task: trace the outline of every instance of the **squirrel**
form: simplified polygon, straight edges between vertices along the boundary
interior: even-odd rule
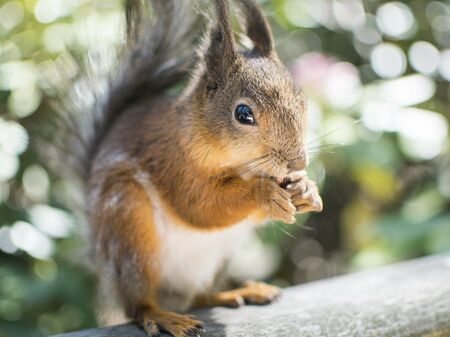
[[[280,295],[280,288],[260,282],[249,281],[237,289],[229,290],[220,287],[227,278],[226,268],[239,240],[259,225],[272,220],[295,223],[295,213],[318,212],[322,211],[322,201],[315,183],[304,173],[308,163],[306,137],[307,109],[305,97],[277,55],[270,25],[255,0],[237,0],[245,22],[245,32],[254,46],[249,50],[239,50],[234,36],[228,0],[213,0],[216,18],[202,42],[194,51],[198,57],[193,57],[188,48],[197,37],[193,32],[196,20],[188,15],[191,5],[188,0],[127,0],[126,5],[127,39],[114,74],[110,79],[106,90],[94,94],[95,100],[90,111],[79,111],[61,119],[66,128],[63,135],[70,146],[64,152],[65,159],[59,161],[83,171],[79,175],[84,182],[90,253],[99,281],[100,292],[108,299],[116,299],[126,316],[138,322],[150,337],[165,331],[176,337],[198,336],[202,331],[202,323],[193,317],[181,313],[193,307],[210,306],[236,307],[243,304],[268,304]],[[180,83],[190,73],[189,82],[178,96],[168,93],[168,89]]]

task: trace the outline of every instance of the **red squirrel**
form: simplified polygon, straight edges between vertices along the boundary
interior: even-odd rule
[[[322,211],[322,202],[315,183],[309,179],[304,171],[308,164],[306,138],[307,108],[304,96],[277,55],[270,26],[254,0],[236,0],[245,22],[245,33],[253,44],[252,50],[242,50],[237,46],[232,29],[228,0],[212,0],[217,16],[201,46],[194,50],[198,57],[190,57],[189,50],[195,19],[190,19],[190,2],[177,0],[128,0],[127,5],[127,41],[105,91],[93,93],[95,100],[90,111],[80,111],[63,120],[67,162],[76,166],[85,185],[86,214],[89,224],[89,243],[92,262],[99,279],[100,291],[107,300],[116,302],[127,317],[137,321],[151,337],[165,331],[176,337],[198,336],[202,330],[201,322],[192,317],[181,313],[195,306],[238,306],[244,303],[255,304],[268,304],[281,294],[278,288],[259,282],[247,282],[237,289],[221,289],[220,285],[227,279],[226,268],[241,238],[258,226],[270,220],[294,223],[296,213]],[[168,89],[180,83],[189,72],[189,82],[179,96],[167,94]]]

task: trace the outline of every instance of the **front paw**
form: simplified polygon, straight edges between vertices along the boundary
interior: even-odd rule
[[[307,176],[305,171],[301,171],[297,172],[294,172],[289,175],[287,181],[283,186],[286,191],[290,192],[292,202],[296,208],[299,213],[316,212],[321,212],[323,208],[323,203],[321,198],[317,187],[314,181],[310,180]]]
[[[256,182],[255,191],[257,202],[259,202],[262,208],[268,217],[273,220],[279,220],[291,224],[295,222],[295,218],[296,208],[291,200],[291,194],[286,190],[281,187],[274,181],[267,179],[261,179]]]

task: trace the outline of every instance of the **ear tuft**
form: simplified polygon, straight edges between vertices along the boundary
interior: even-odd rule
[[[232,30],[228,0],[215,0],[215,4],[218,22],[216,26],[212,28],[210,35],[209,46],[206,55],[206,62],[208,73],[215,78],[221,78],[234,61],[236,57],[235,39]]]
[[[246,28],[248,37],[253,41],[254,45],[254,51],[262,56],[269,56],[275,51],[274,45],[274,41],[272,31],[268,22],[263,13],[257,4],[255,0],[239,0],[239,4],[242,9],[246,22]]]

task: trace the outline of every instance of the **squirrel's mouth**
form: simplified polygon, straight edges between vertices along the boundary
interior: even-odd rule
[[[286,175],[287,176],[278,177],[274,176],[270,177],[271,179],[275,181],[281,186],[287,186],[290,182],[290,180],[288,176]]]
[[[237,172],[244,180],[248,180],[252,178],[258,177],[264,179],[270,179],[275,181],[281,185],[288,175],[290,170],[288,168],[286,163],[278,163],[276,164],[271,161],[267,161],[261,165],[246,166],[242,169],[238,169]]]
[[[291,183],[292,183],[291,176],[287,175],[286,175],[282,177],[270,177],[271,179],[277,183],[280,187],[285,188]],[[291,173],[293,172],[288,172]]]
[[[287,168],[279,167],[275,169],[273,166],[270,172],[263,170],[256,172],[255,176],[258,176],[262,178],[268,178],[276,182],[281,185],[286,182],[287,176],[288,178],[289,171]]]

